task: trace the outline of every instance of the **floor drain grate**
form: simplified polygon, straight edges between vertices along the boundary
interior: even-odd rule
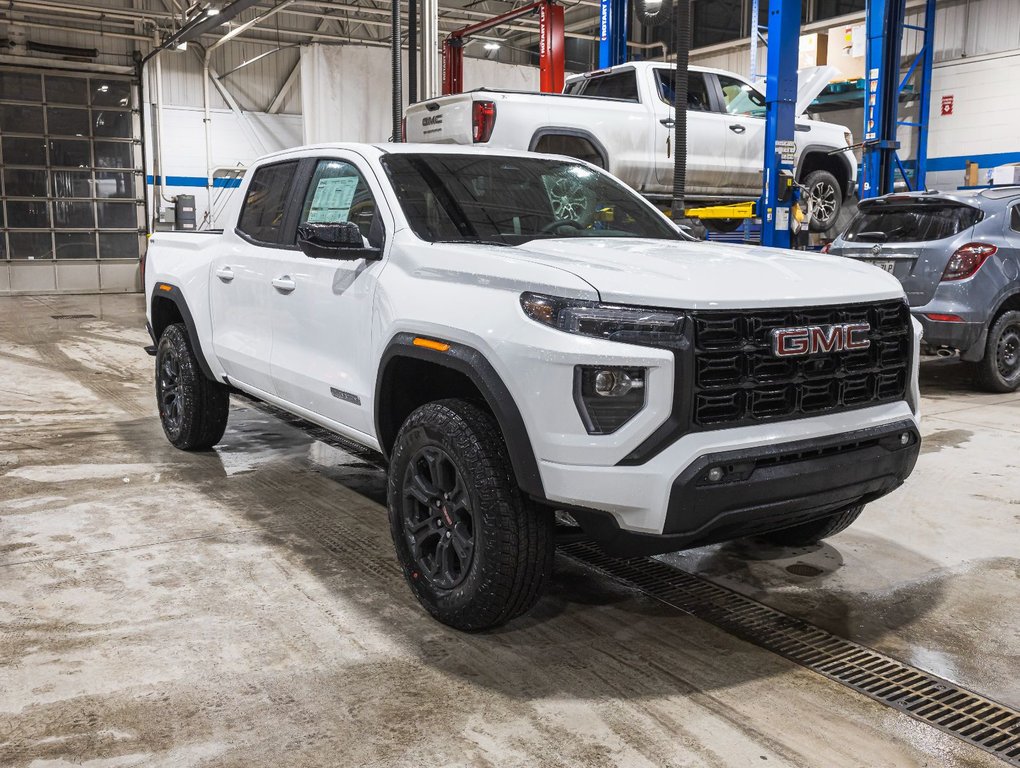
[[[771,651],[984,750],[1013,765],[1020,766],[1020,712],[973,693],[949,681],[903,663],[871,649],[836,636],[707,580],[652,559],[621,560],[607,556],[589,542],[561,545],[559,552],[621,581],[670,606],[708,622],[740,638]]]
[[[96,319],[96,315],[92,314],[59,314],[57,315],[51,315],[51,318],[55,320],[68,320],[91,319]]]

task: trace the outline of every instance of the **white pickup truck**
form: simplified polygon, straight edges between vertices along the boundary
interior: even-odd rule
[[[208,449],[224,439],[230,392],[241,391],[386,455],[390,527],[398,558],[417,600],[439,620],[464,630],[495,626],[529,610],[549,576],[556,537],[554,511],[565,511],[611,555],[653,554],[755,534],[784,545],[813,542],[849,526],[866,503],[896,489],[913,468],[920,446],[917,371],[919,334],[896,278],[864,263],[813,255],[692,241],[636,192],[590,164],[564,157],[427,145],[318,145],[264,157],[247,172],[230,229],[219,234],[155,233],[143,272],[159,414],[169,442],[184,450]]]
[[[674,66],[640,61],[569,78],[562,95],[481,89],[420,102],[409,107],[406,113],[407,141],[465,144],[563,154],[600,165],[646,197],[665,199],[672,194],[674,125]],[[687,198],[713,201],[756,198],[761,194],[764,160],[765,98],[754,85],[734,73],[691,66],[689,70],[687,184]],[[800,72],[796,128],[796,179],[807,188],[813,199],[812,230],[825,231],[834,226],[845,198],[854,190],[857,172],[851,131],[843,126],[805,118],[801,115],[836,73],[833,67],[815,67]]]

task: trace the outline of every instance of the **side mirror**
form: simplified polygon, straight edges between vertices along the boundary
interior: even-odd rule
[[[297,243],[304,254],[311,258],[323,258],[343,260],[354,260],[365,259],[369,261],[381,259],[381,249],[365,246],[359,227],[351,222],[329,223],[306,223],[297,228]]]

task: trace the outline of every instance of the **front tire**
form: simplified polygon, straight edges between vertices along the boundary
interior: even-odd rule
[[[156,395],[160,419],[167,438],[176,448],[190,451],[207,449],[219,442],[225,430],[229,408],[229,391],[226,386],[210,380],[202,373],[184,325],[178,323],[167,327],[160,338],[156,355]]]
[[[841,184],[832,173],[822,170],[817,170],[808,174],[804,180],[803,186],[807,188],[807,194],[811,197],[813,204],[810,231],[818,233],[827,231],[835,225],[842,207],[843,196]]]
[[[1006,311],[993,322],[988,334],[984,358],[976,365],[976,381],[981,388],[995,393],[1008,393],[1016,391],[1020,385],[1020,311]]]
[[[536,603],[551,573],[554,550],[554,517],[522,494],[517,486],[502,436],[491,414],[466,401],[451,399],[425,404],[410,415],[397,435],[388,472],[388,507],[391,532],[400,566],[416,598],[436,620],[466,632],[497,627],[527,612]]]
[[[808,546],[843,531],[856,521],[864,509],[864,505],[856,505],[829,516],[790,527],[771,532],[759,537],[770,544],[777,546],[790,547]]]

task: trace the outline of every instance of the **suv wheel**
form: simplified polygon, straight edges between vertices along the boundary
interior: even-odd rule
[[[770,544],[787,547],[795,547],[811,545],[848,528],[861,515],[865,505],[856,505],[829,516],[772,532],[759,537]]]
[[[452,399],[427,404],[415,410],[403,425],[395,441],[388,474],[388,507],[391,532],[400,565],[414,595],[428,612],[440,622],[470,632],[499,626],[528,611],[537,601],[552,570],[554,550],[554,516],[525,497],[517,487],[503,440],[492,415],[467,401]]]
[[[803,184],[813,203],[810,230],[814,232],[825,232],[835,225],[841,209],[843,197],[842,189],[837,179],[832,173],[822,170],[817,170],[808,174],[804,180]]]
[[[202,373],[191,346],[186,329],[181,323],[167,326],[160,338],[155,359],[156,369],[155,385],[159,415],[166,437],[174,446],[183,450],[206,450],[219,442],[225,430],[229,408],[229,391],[226,386],[210,380]]]
[[[983,388],[992,392],[1005,393],[1016,391],[1020,385],[1020,311],[1007,311],[999,316],[993,323],[988,333],[984,358],[976,365],[977,383]]]

